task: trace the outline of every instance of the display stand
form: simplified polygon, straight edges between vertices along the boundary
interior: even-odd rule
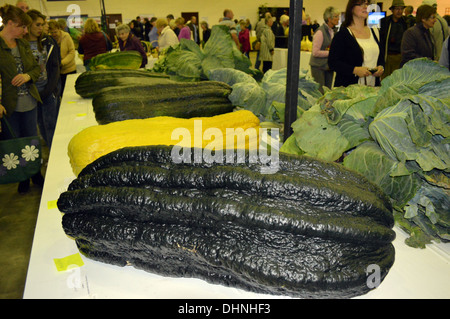
[[[168,278],[136,269],[132,266],[120,267],[91,260],[79,254],[74,240],[65,235],[61,225],[62,215],[56,207],[56,201],[69,184],[75,178],[70,165],[67,150],[68,143],[74,135],[89,126],[97,125],[92,108],[91,99],[83,99],[75,93],[74,84],[78,74],[68,76],[66,86],[50,154],[34,237],[24,293],[24,299],[35,298],[72,299],[77,298],[135,298],[194,299],[198,298],[219,299],[287,298],[282,296],[275,296],[252,293],[233,288],[210,284],[202,280],[185,278]],[[406,246],[404,242],[406,235],[396,227],[397,238],[394,242],[396,252],[395,263],[381,285],[367,294],[357,298],[450,298],[450,244],[433,244],[424,249],[417,249]],[[66,258],[72,255],[81,258],[83,265],[73,265],[64,271],[58,270],[54,259]]]

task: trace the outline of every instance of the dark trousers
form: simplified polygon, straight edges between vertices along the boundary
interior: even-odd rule
[[[62,98],[64,91],[66,81],[67,77],[68,74],[75,74],[76,72],[76,70],[74,71],[66,74],[61,74],[60,76],[61,82],[61,86],[60,97]]]
[[[263,61],[263,68],[262,72],[265,73],[272,68],[272,61]]]
[[[23,137],[36,136],[38,135],[37,128],[37,106],[33,110],[25,112],[14,112],[7,118],[10,125],[13,131],[17,138]],[[12,139],[13,137],[6,125],[2,124],[2,139]]]

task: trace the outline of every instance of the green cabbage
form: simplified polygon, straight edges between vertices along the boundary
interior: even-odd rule
[[[258,76],[257,72],[251,68],[251,61],[241,52],[240,52],[232,38],[228,27],[223,25],[214,25],[211,30],[211,35],[203,50],[193,40],[181,39],[179,44],[171,47],[163,52],[154,66],[152,70],[156,72],[166,73],[170,75],[176,76],[178,80],[207,80],[211,70],[218,68],[228,68],[240,70],[251,75]]]
[[[293,133],[286,147],[282,146],[281,151],[298,154],[304,154],[330,161],[339,161],[346,167],[359,172],[380,187],[392,200],[395,210],[396,223],[412,235],[406,241],[409,246],[423,247],[432,241],[450,241],[450,205],[449,201],[450,189],[450,71],[429,59],[421,58],[409,62],[382,81],[381,88],[374,88],[358,85],[335,88],[325,93],[311,108],[300,114],[299,118],[292,124]]]

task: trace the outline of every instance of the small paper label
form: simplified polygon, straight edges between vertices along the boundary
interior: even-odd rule
[[[62,258],[54,258],[54,262],[58,271],[65,271],[69,269],[70,266],[70,269],[77,267],[80,267],[84,265],[84,263],[79,253],[78,253]]]

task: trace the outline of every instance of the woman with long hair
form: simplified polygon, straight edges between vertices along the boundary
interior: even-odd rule
[[[84,33],[79,41],[78,52],[79,54],[83,54],[83,63],[87,71],[90,70],[89,64],[92,58],[99,54],[106,53],[112,49],[112,44],[108,36],[104,33],[103,33],[98,24],[94,19],[88,18],[84,24]]]
[[[370,86],[380,86],[380,77],[384,71],[384,59],[380,45],[378,30],[372,29],[367,26],[368,10],[369,2],[366,0],[349,0],[345,12],[345,19],[339,31],[334,37],[331,43],[328,61],[330,69],[336,72],[335,87],[342,86],[346,86],[357,83]]]
[[[0,117],[7,116],[10,125],[16,137],[24,137],[37,136],[37,103],[42,102],[35,84],[40,75],[40,68],[31,51],[29,43],[23,38],[28,31],[28,27],[31,23],[31,19],[27,14],[17,7],[8,4],[0,8],[0,15],[2,19],[4,28],[0,32],[0,75],[2,86],[1,98]],[[24,193],[28,191],[30,186],[30,179],[19,182],[18,193]],[[34,184],[43,185],[43,178],[40,172],[31,178]],[[8,130],[2,130],[2,139],[12,139],[13,137]]]
[[[25,37],[30,44],[31,50],[40,67],[41,73],[35,84],[38,89],[42,101],[37,104],[37,114],[39,130],[48,147],[51,148],[52,141],[56,125],[58,113],[60,81],[60,58],[59,48],[55,40],[49,35],[44,33],[45,17],[42,13],[33,9],[26,13],[31,18],[32,22],[29,27],[29,32]]]

